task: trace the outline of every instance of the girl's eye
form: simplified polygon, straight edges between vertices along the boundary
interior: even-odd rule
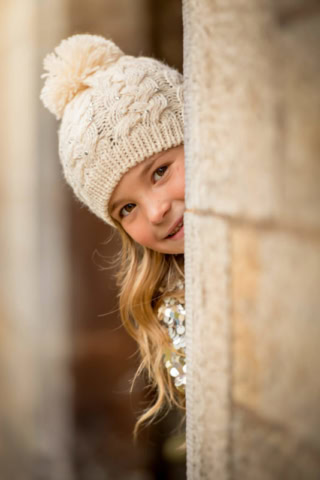
[[[130,203],[128,204],[126,204],[120,211],[120,217],[124,217],[129,215],[130,212],[134,209],[135,205],[136,204]]]
[[[166,171],[168,167],[166,166],[162,166],[155,170],[155,171],[153,175],[154,180],[157,181],[163,176]]]

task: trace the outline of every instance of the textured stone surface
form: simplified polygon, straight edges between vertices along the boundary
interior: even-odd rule
[[[249,0],[205,1],[186,0],[184,4],[185,36],[184,68],[186,89],[185,130],[186,160],[186,266],[188,345],[187,419],[188,479],[306,480],[320,478],[320,384],[318,371],[320,260],[320,170],[319,166],[320,142],[320,3],[309,0],[254,1]],[[210,349],[220,355],[203,357]],[[216,321],[219,316],[224,319],[223,329]],[[204,317],[210,328],[201,328]],[[217,367],[222,375],[212,374]]]
[[[305,442],[293,435],[291,430],[280,423],[272,422],[260,415],[255,413],[241,405],[235,404],[233,410],[232,437],[233,441],[232,454],[232,463],[230,479],[263,480],[318,480],[320,468],[319,451],[313,448],[312,444]]]
[[[217,213],[256,219],[271,219],[312,227],[320,227],[320,217],[318,213],[320,201],[320,170],[318,158],[320,131],[320,93],[317,87],[320,82],[320,73],[318,49],[320,38],[319,16],[310,14],[308,9],[299,14],[299,5],[290,9],[287,5],[265,5],[263,1],[251,9],[250,2],[243,2],[243,8],[236,2],[229,2],[224,7],[218,2],[205,1],[195,8],[191,5],[192,26],[189,30],[189,61],[198,66],[189,73],[192,78],[190,86],[193,120],[192,136],[195,142],[193,149],[197,160],[190,163],[189,175],[192,180],[192,189],[187,189],[188,207],[207,210]],[[291,17],[291,11],[298,12]]]
[[[318,346],[320,335],[319,310],[320,260],[320,244],[311,240],[293,235],[289,232],[258,231],[243,227],[232,228],[232,328],[233,374],[232,397],[235,404],[235,415],[233,427],[235,431],[233,446],[236,457],[234,461],[237,470],[239,458],[245,458],[262,471],[267,457],[272,455],[272,448],[276,448],[277,455],[263,478],[280,478],[281,469],[286,469],[287,478],[301,478],[293,475],[294,470],[301,473],[306,453],[311,459],[317,455],[320,459],[320,420],[319,410],[320,392],[320,381],[318,373]],[[265,429],[265,437],[261,436],[257,450],[249,450],[248,445]],[[316,478],[316,473],[320,474],[320,460],[311,469],[304,478]],[[290,469],[285,464],[291,456]],[[244,429],[247,418],[249,423]]]
[[[282,181],[281,204],[276,214],[279,219],[284,219],[295,225],[302,224],[315,227],[320,227],[320,163],[319,159],[320,145],[320,57],[319,53],[320,37],[320,6],[318,15],[311,14],[300,19],[296,19],[278,31],[279,44],[281,51],[279,78],[281,82],[282,96],[278,111],[278,127],[281,133],[281,150],[278,160],[282,167],[281,177]]]
[[[229,345],[230,320],[229,303],[230,299],[228,282],[230,265],[228,234],[228,227],[223,221],[204,216],[200,217],[187,212],[185,219],[188,257],[186,265],[187,277],[190,281],[187,285],[187,310],[188,326],[187,330],[188,386],[187,396],[188,434],[188,477],[194,479],[200,478],[209,480],[213,478],[228,479],[228,459],[230,413],[229,390],[229,374],[230,370]]]
[[[189,164],[192,189],[188,190],[188,207],[233,215],[248,215],[262,217],[268,217],[274,212],[279,199],[277,147],[277,129],[273,121],[278,98],[273,93],[276,80],[273,69],[272,59],[276,53],[272,50],[271,38],[274,31],[271,13],[264,10],[251,11],[219,7],[213,2],[205,1],[199,8],[192,10],[193,20],[190,45],[190,60],[196,67],[191,71],[192,107],[194,129],[191,134],[195,141],[194,152],[195,160]]]

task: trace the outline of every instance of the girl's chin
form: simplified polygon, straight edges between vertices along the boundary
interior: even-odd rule
[[[173,240],[167,239],[166,239],[161,242],[157,242],[157,244],[153,245],[149,243],[149,244],[144,243],[135,241],[141,245],[151,250],[164,254],[184,254],[184,238],[182,237],[183,238]]]
[[[173,255],[184,254],[184,246],[183,244],[180,246],[177,245],[171,248],[167,246],[162,247],[152,248],[150,246],[146,247],[156,252],[164,254],[171,254]]]
[[[171,254],[184,254],[184,242],[182,238],[182,241],[178,242],[174,242],[176,243],[172,245],[166,245],[162,251],[162,253]]]

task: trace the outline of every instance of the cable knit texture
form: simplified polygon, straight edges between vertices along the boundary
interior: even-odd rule
[[[111,41],[95,35],[76,35],[65,40],[50,54],[45,58],[44,63],[46,81],[41,93],[41,98],[44,104],[58,119],[62,118],[59,130],[59,153],[65,177],[79,199],[87,205],[95,214],[108,223],[114,225],[108,211],[108,204],[113,191],[122,177],[128,170],[152,155],[183,143],[183,77],[178,71],[159,61],[148,57],[135,57],[126,55]]]

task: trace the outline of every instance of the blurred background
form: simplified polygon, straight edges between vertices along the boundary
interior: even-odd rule
[[[51,480],[123,480],[185,479],[185,457],[174,448],[181,441],[177,429],[180,418],[178,412],[173,412],[162,421],[143,431],[137,444],[133,444],[132,431],[139,412],[153,399],[146,394],[142,377],[137,383],[133,393],[129,394],[130,382],[138,365],[137,348],[121,326],[117,309],[117,293],[114,280],[114,271],[109,267],[119,248],[118,240],[111,230],[77,201],[64,181],[58,158],[57,137],[58,122],[40,103],[42,60],[63,38],[76,33],[98,34],[113,39],[126,54],[153,56],[182,71],[182,0],[0,0],[0,41],[1,53],[0,92],[2,116],[0,122],[1,173],[0,178],[0,245],[1,249],[0,288],[0,480]]]

